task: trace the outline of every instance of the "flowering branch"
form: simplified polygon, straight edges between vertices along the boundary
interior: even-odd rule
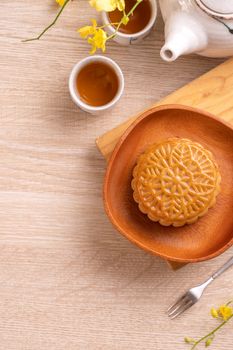
[[[231,301],[224,305],[223,305],[217,310],[214,308],[211,309],[211,313],[212,317],[219,319],[221,322],[219,325],[206,335],[197,340],[187,337],[184,338],[184,341],[189,344],[192,345],[191,350],[192,350],[196,349],[197,345],[203,342],[205,342],[205,347],[209,347],[212,343],[214,339],[216,332],[220,329],[233,318],[233,308],[229,306],[232,302],[233,301]]]
[[[113,38],[116,34],[116,33],[120,28],[122,24],[126,25],[128,23],[129,19],[129,18],[133,13],[138,6],[143,0],[137,0],[135,4],[127,14],[125,13],[125,9],[123,12],[124,14],[121,20],[116,27],[115,31],[116,32],[112,34],[112,35],[108,37],[108,40]]]
[[[122,16],[121,20],[117,23],[109,23],[103,26],[97,26],[96,20],[92,19],[92,25],[82,27],[78,31],[81,37],[88,40],[87,41],[92,47],[90,54],[95,53],[97,49],[101,49],[104,53],[106,49],[106,42],[109,40],[114,38],[122,25],[126,25],[130,19],[130,17],[138,6],[143,0],[137,0],[133,6],[127,14],[125,11],[125,0],[114,0],[110,1],[96,0],[90,0],[90,5],[94,7],[98,11],[104,11],[109,12],[113,11],[117,9],[122,12]],[[113,34],[109,35],[107,33],[103,28],[108,26],[112,26],[113,24],[115,27]]]
[[[41,33],[36,37],[24,40],[22,41],[25,42],[26,42],[38,40],[54,25],[55,25],[58,19],[62,13],[67,4],[71,1],[69,0],[65,0],[60,9],[55,18]]]
[[[93,7],[98,11],[111,12],[115,10],[122,12],[122,16],[119,22],[115,23],[109,23],[105,25],[98,26],[96,20],[92,18],[92,25],[86,26],[79,29],[80,36],[88,41],[92,48],[90,52],[91,54],[95,53],[97,49],[101,49],[105,53],[105,46],[107,41],[114,38],[122,25],[126,25],[129,21],[135,10],[138,6],[143,0],[135,0],[135,3],[128,13],[126,13],[125,8],[125,0],[89,0],[89,4]],[[66,6],[71,0],[55,0],[61,7],[59,11],[53,21],[37,36],[29,39],[23,40],[23,42],[26,42],[38,40],[53,26],[55,25],[58,19],[62,13]],[[108,26],[114,26],[115,28],[114,32],[110,35],[108,35],[104,28]]]

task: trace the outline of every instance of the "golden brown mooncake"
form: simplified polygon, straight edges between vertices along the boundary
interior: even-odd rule
[[[162,225],[167,226],[172,225],[177,227],[193,223],[200,217],[206,214],[209,209],[216,203],[216,197],[220,191],[220,184],[221,178],[218,167],[211,152],[207,150],[198,143],[186,139],[176,138],[171,138],[159,143],[151,145],[138,159],[135,167],[133,173],[132,187],[134,200],[138,203],[139,209],[149,217],[152,221],[157,221]]]

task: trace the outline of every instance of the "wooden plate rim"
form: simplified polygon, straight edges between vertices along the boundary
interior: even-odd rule
[[[160,253],[150,249],[138,240],[131,238],[133,237],[119,227],[117,222],[111,212],[108,205],[107,194],[107,190],[111,168],[117,154],[122,144],[137,124],[150,115],[157,112],[170,109],[178,109],[198,113],[203,115],[208,118],[218,122],[225,126],[233,131],[233,126],[229,123],[220,119],[214,115],[208,112],[202,110],[198,108],[191,107],[179,104],[164,104],[164,105],[152,107],[145,111],[141,113],[123,133],[120,137],[109,159],[104,179],[103,194],[104,209],[111,222],[118,232],[119,232],[131,242],[150,254],[155,255],[167,260],[183,263],[195,263],[208,260],[218,256],[224,252],[228,249],[233,245],[233,238],[221,248],[215,252],[204,257],[186,259],[188,258],[181,258],[173,257],[169,255]]]

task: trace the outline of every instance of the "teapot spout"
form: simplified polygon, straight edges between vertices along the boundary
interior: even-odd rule
[[[184,13],[178,11],[172,14],[166,21],[165,26],[165,43],[160,52],[160,55],[162,59],[168,62],[171,62],[177,59],[179,56],[192,53],[199,52],[203,50],[207,47],[208,41],[207,36],[201,24],[195,19],[196,18]]]

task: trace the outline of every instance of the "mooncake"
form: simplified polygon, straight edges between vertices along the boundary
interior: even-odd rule
[[[133,171],[133,179],[131,183],[133,191],[133,196],[138,205],[141,212],[148,215],[148,218],[165,226],[173,225],[177,227],[196,222],[198,218],[206,214],[210,208],[214,206],[216,198],[220,191],[220,187],[221,177],[218,166],[211,152],[198,143],[187,139],[177,138],[171,138],[161,142],[151,145],[138,159]]]

